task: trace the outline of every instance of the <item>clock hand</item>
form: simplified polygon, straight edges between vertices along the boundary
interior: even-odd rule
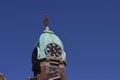
[[[53,50],[56,54],[56,51],[53,47]]]
[[[57,56],[61,56],[57,53],[56,54]]]

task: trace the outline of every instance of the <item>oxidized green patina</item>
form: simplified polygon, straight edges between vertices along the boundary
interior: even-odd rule
[[[48,26],[46,27],[45,28],[45,29],[42,34],[41,34],[39,39],[38,40],[36,45],[35,46],[37,49],[38,53],[37,57],[39,61],[40,60],[44,58],[46,58],[46,53],[45,49],[47,45],[47,44],[51,43],[55,43],[59,45],[62,49],[63,51],[61,56],[60,56],[62,60],[66,62],[66,53],[65,53],[62,41],[59,39],[60,38],[56,36],[53,31],[50,30]]]

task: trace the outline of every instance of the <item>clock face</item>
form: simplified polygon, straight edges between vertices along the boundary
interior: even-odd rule
[[[47,45],[46,50],[47,54],[52,55],[50,56],[58,57],[62,54],[62,50],[60,46],[55,43],[51,43]]]

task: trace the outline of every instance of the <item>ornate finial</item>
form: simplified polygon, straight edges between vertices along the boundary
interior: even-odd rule
[[[44,27],[48,27],[49,21],[48,16],[45,16],[44,22],[43,25]]]

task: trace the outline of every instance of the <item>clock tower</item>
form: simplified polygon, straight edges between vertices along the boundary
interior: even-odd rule
[[[44,20],[44,25],[45,29],[41,35],[40,36],[33,50],[32,57],[32,70],[34,74],[34,77],[33,78],[29,78],[29,80],[66,80],[66,69],[65,71],[66,65],[66,54],[64,50],[63,44],[59,37],[58,36],[54,34],[54,32],[50,30],[48,25],[49,21],[47,15]]]

